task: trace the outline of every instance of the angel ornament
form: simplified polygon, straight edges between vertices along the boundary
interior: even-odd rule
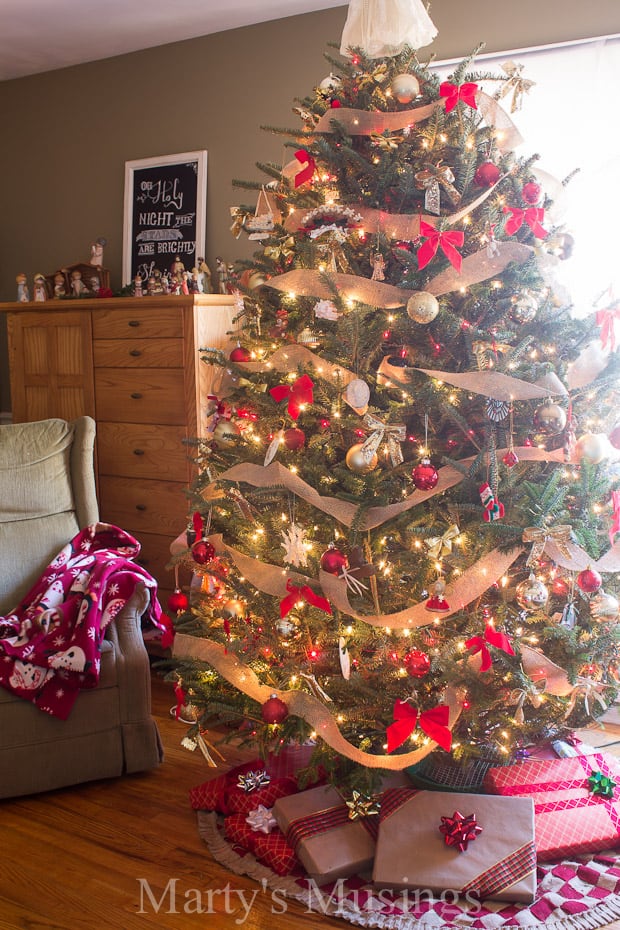
[[[350,0],[347,18],[341,40],[341,54],[352,57],[351,49],[361,47],[370,58],[395,57],[407,46],[415,49],[428,45],[437,34],[437,30],[427,12],[422,0]]]
[[[371,280],[380,281],[385,281],[385,270],[386,262],[381,252],[377,251],[372,254],[371,261],[373,270]]]

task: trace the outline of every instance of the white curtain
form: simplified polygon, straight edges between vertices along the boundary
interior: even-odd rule
[[[536,83],[524,97],[522,107],[511,116],[525,139],[517,153],[525,157],[538,152],[540,167],[561,181],[578,168],[578,173],[566,188],[564,223],[576,240],[572,259],[561,263],[559,275],[570,292],[576,316],[589,313],[599,297],[599,306],[607,306],[610,300],[608,288],[616,299],[620,299],[620,121],[618,101],[620,90],[620,35],[541,49],[510,51],[497,55],[480,55],[473,67],[501,72],[501,65],[508,60],[524,65],[522,76]],[[442,77],[452,71],[450,62],[440,66]],[[483,88],[492,95],[499,85],[489,83]],[[510,110],[510,96],[504,98],[503,105]]]

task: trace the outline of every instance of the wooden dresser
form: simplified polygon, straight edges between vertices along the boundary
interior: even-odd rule
[[[204,434],[208,394],[217,394],[222,371],[200,361],[200,348],[211,347],[230,349],[235,311],[233,297],[221,295],[95,299],[52,301],[42,304],[0,303],[0,311],[7,314],[13,423],[56,417],[71,419],[83,414],[91,415],[97,423],[96,465],[101,520],[123,527],[142,543],[141,563],[159,582],[163,608],[174,585],[173,574],[164,568],[170,557],[169,546],[185,525],[188,509],[185,492],[192,479],[191,448],[184,442]]]

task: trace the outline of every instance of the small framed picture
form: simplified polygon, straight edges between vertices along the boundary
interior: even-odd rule
[[[125,163],[124,225],[123,236],[123,285],[132,284],[138,275],[145,282],[158,270],[163,274],[180,261],[188,271],[197,265],[197,259],[205,255],[206,202],[207,186],[207,150],[203,150],[130,161]]]

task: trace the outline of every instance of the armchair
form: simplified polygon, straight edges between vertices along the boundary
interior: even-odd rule
[[[148,604],[149,593],[140,583],[129,601],[108,626],[102,652],[98,687],[81,691],[67,721],[47,715],[31,703],[0,687],[0,798],[30,794],[97,779],[146,770],[157,766],[163,758],[158,730],[150,712],[150,664],[141,633],[141,617]],[[9,613],[34,584],[51,560],[81,529],[99,521],[93,465],[95,423],[90,417],[81,417],[70,423],[60,419],[0,426],[0,617]]]

